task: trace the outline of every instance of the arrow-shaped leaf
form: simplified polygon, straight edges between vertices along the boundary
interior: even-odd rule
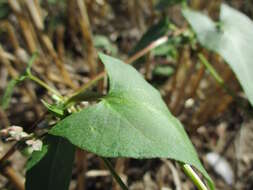
[[[102,54],[100,54],[100,58],[105,65],[110,81],[110,89],[108,95],[100,100],[102,102],[84,109],[78,113],[74,113],[58,123],[55,127],[51,129],[50,133],[54,135],[58,135],[66,138],[79,147],[105,157],[128,157],[140,159],[145,158],[153,158],[158,157],[169,158],[192,165],[198,169],[205,177],[212,187],[212,182],[210,178],[200,162],[193,146],[179,121],[169,112],[158,91],[145,81],[142,76],[132,66],[125,64],[119,60]]]
[[[220,20],[219,25],[206,16],[196,11],[193,11],[189,9],[184,9],[183,14],[190,24],[197,35],[199,42],[205,47],[220,54],[230,66],[236,75],[246,94],[248,98],[253,106],[253,87],[252,83],[253,79],[253,52],[253,23],[247,16],[232,8],[224,4],[221,7]]]

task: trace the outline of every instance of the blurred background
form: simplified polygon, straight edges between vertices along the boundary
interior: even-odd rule
[[[103,70],[103,66],[97,59],[97,51],[125,60],[133,58],[145,48],[150,51],[139,59],[134,59],[131,64],[141,72],[148,82],[158,89],[172,113],[182,121],[205,167],[219,189],[253,189],[253,122],[247,113],[238,106],[234,98],[222,88],[199,61],[197,56],[199,52],[203,53],[225,81],[226,85],[242,98],[241,102],[248,111],[252,110],[242,91],[240,86],[231,70],[221,57],[202,48],[198,43],[195,35],[182,15],[181,10],[186,4],[193,9],[202,11],[218,22],[220,4],[225,3],[253,19],[253,0],[215,0],[211,1],[197,0],[104,0],[0,0],[0,96],[1,98],[10,80],[19,76],[25,69],[30,58],[34,52],[38,52],[38,56],[32,68],[34,74],[49,85],[57,89],[64,95],[69,95]],[[163,159],[138,160],[136,159],[111,159],[116,169],[127,183],[131,190],[153,190],[160,189],[167,190],[172,189],[181,190],[195,189],[192,183],[182,172],[180,168],[175,162]],[[14,88],[13,94],[8,109],[0,108],[0,127],[4,128],[11,125],[21,126],[26,130],[41,118],[46,109],[40,99],[52,102],[51,98],[45,90],[32,81],[25,81]],[[116,190],[120,189],[114,181],[99,158],[93,154],[87,152],[77,154],[70,187],[71,190],[78,190],[91,189],[95,190],[110,189]],[[9,170],[0,174],[0,189],[22,189],[17,183],[24,181],[26,156],[17,150],[9,159]],[[13,143],[0,142],[0,157],[6,153]],[[167,35],[170,39],[161,46],[154,48],[152,42]],[[106,93],[108,85],[106,79],[99,83],[96,90]],[[221,158],[219,164],[214,162],[217,157]]]

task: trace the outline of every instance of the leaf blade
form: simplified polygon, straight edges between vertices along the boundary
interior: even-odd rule
[[[9,82],[3,96],[1,100],[1,106],[4,110],[8,108],[13,92],[14,88],[18,83],[18,80],[14,79],[13,79],[10,81]]]
[[[78,113],[73,114],[62,121],[49,131],[51,134],[61,136],[69,139],[72,143],[81,148],[105,157],[130,157],[139,159],[160,157],[169,158],[195,166],[198,170],[202,172],[211,185],[212,181],[201,164],[193,146],[189,140],[180,122],[170,113],[162,99],[160,93],[145,81],[143,77],[132,67],[114,58],[100,54],[100,58],[105,65],[110,81],[110,89],[108,95],[99,103],[85,109]]]
[[[26,180],[25,186],[27,190],[50,190],[55,189],[68,190],[69,182],[70,182],[72,166],[74,158],[74,154],[75,150],[74,146],[64,139],[59,137],[49,136],[45,141],[42,151],[35,151],[32,156],[27,165]]]
[[[211,19],[199,12],[188,9],[183,9],[183,14],[192,27],[196,34],[199,41],[202,46],[221,55],[229,65],[232,69],[240,83],[250,102],[253,106],[253,85],[251,85],[251,81],[253,81],[252,68],[253,53],[252,55],[253,48],[252,43],[253,45],[253,23],[248,17],[236,10],[222,3],[220,17],[221,28],[217,27],[216,23],[214,23]]]

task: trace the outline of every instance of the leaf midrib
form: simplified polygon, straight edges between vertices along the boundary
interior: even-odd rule
[[[111,108],[111,110],[112,110],[123,119],[132,127],[136,130],[140,132],[140,134],[152,142],[159,145],[162,139],[159,139],[159,141],[156,140],[151,137],[145,135],[142,130],[141,130],[137,127],[126,117],[116,109],[114,107],[112,103],[110,102],[114,100],[112,99],[118,99],[118,98],[122,99],[124,97],[118,97],[114,95],[113,97],[107,96],[111,98],[110,99],[111,101],[108,101],[105,97],[103,100],[103,102]],[[128,96],[128,98],[124,98],[124,102],[129,102],[129,101],[136,105],[141,106],[143,106],[145,110],[146,109],[151,110],[151,112],[155,112],[156,114],[160,115],[168,120],[169,120],[169,117],[174,117],[170,115],[168,110],[168,114],[167,114],[159,110],[152,106],[147,106],[147,104],[140,100],[138,101],[136,101],[140,98],[136,97],[135,99],[133,98],[129,98],[131,96]],[[185,136],[180,129],[177,128],[179,127],[174,127],[178,133],[180,135]],[[184,147],[188,150],[189,147],[187,146]],[[186,145],[184,143],[180,145],[182,146]],[[168,142],[163,142],[166,143]],[[124,106],[123,104],[122,106]]]

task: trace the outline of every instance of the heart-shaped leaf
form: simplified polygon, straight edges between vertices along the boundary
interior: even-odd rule
[[[27,162],[26,182],[25,187],[26,185],[26,190],[68,190],[68,188],[71,177],[73,161],[74,159],[75,147],[66,140],[60,137],[51,136],[47,136],[44,142],[42,150],[33,152],[31,159]]]
[[[216,52],[221,55],[230,66],[236,75],[250,102],[253,106],[253,87],[252,83],[253,79],[253,52],[253,23],[247,16],[232,8],[222,3],[220,17],[220,21],[218,24],[214,22],[209,18],[203,14],[189,9],[184,9],[183,12],[184,17],[188,20],[196,34],[199,41],[206,48]]]
[[[142,76],[132,66],[125,64],[119,60],[100,53],[100,58],[104,64],[108,73],[110,82],[110,89],[108,95],[97,104],[84,109],[78,113],[74,113],[58,123],[55,127],[51,129],[50,133],[54,135],[58,135],[66,138],[79,147],[105,157],[128,157],[140,159],[145,158],[153,158],[158,157],[169,158],[192,165],[198,169],[205,177],[212,188],[212,182],[210,178],[200,162],[193,146],[180,122],[169,112],[158,91],[145,81]]]

